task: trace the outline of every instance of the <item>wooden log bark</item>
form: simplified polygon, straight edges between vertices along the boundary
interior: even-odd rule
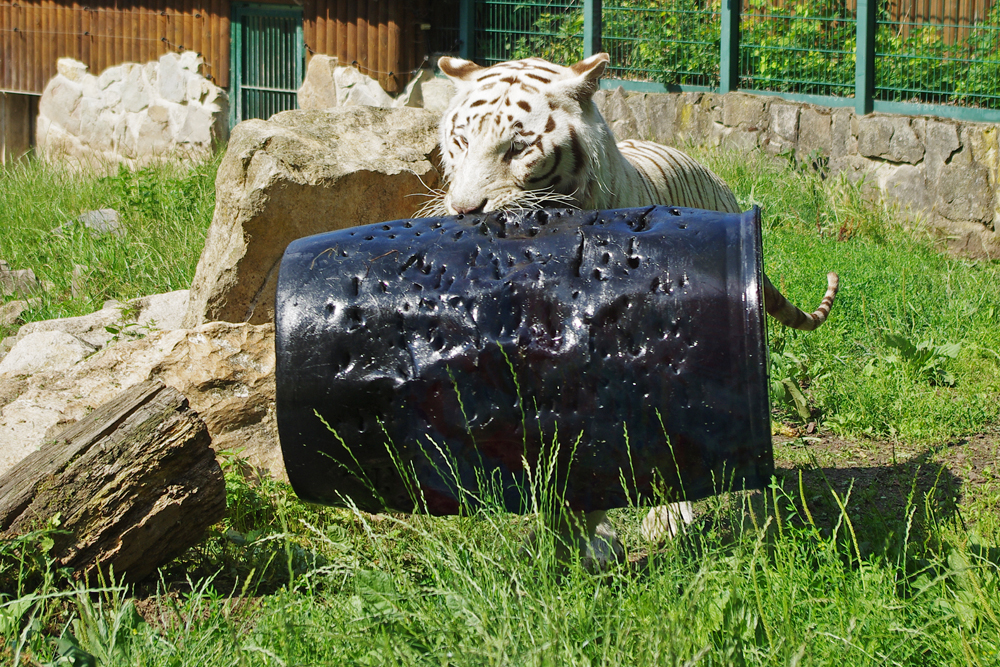
[[[46,526],[56,515],[63,534],[56,535],[52,554],[60,567],[72,567],[79,578],[113,570],[116,580],[138,581],[198,541],[206,528],[223,518],[227,500],[222,472],[213,452],[207,428],[183,395],[157,381],[150,381],[125,391],[70,427],[0,478],[0,537],[10,537]]]

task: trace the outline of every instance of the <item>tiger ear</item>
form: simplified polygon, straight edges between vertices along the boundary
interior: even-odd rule
[[[578,101],[582,102],[590,99],[598,89],[600,79],[610,61],[609,53],[602,52],[580,61],[570,66],[570,70],[576,75],[564,82],[567,94]]]
[[[438,66],[441,72],[457,83],[461,81],[467,81],[471,80],[473,76],[483,68],[470,61],[446,56],[442,56],[438,62]]]

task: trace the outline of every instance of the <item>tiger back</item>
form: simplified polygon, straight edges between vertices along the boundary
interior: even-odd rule
[[[733,192],[715,173],[677,149],[650,142],[629,140],[618,143],[592,100],[610,58],[604,52],[566,67],[535,58],[506,62],[484,68],[465,60],[442,56],[439,69],[453,81],[457,90],[440,124],[440,143],[447,191],[421,209],[420,215],[439,215],[563,206],[585,209],[605,209],[657,205],[670,205],[735,213],[741,211]],[[765,310],[788,327],[813,330],[826,320],[838,289],[837,275],[827,275],[827,290],[817,310],[807,314],[792,304],[764,277]]]

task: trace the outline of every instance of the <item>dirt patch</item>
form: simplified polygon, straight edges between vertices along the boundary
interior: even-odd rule
[[[834,492],[844,501],[849,490],[848,514],[868,533],[883,535],[906,529],[907,516],[913,516],[911,530],[933,523],[955,520],[965,525],[974,523],[982,510],[996,512],[995,506],[989,509],[1000,493],[1000,432],[991,432],[935,444],[919,446],[885,442],[848,440],[829,434],[792,438],[777,436],[773,440],[776,477],[799,509],[803,493],[819,524],[828,524],[841,515]],[[803,488],[799,492],[799,474]]]

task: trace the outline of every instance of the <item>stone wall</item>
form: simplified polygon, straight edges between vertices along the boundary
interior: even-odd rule
[[[211,155],[214,144],[228,138],[228,104],[225,91],[197,73],[202,59],[194,52],[164,54],[159,60],[144,64],[128,63],[109,68],[98,76],[89,73],[86,65],[70,58],[58,59],[58,74],[49,81],[40,99],[36,133],[36,151],[48,161],[97,168],[113,168],[122,163],[134,168],[165,159],[201,159]]]
[[[872,114],[858,117],[851,108],[830,108],[786,101],[780,98],[734,93],[724,95],[705,93],[630,93],[619,89],[598,92],[594,98],[618,139],[646,139],[677,146],[692,145],[742,151],[759,149],[773,155],[788,153],[820,164],[832,174],[845,173],[854,180],[863,177],[889,201],[900,204],[901,210],[946,232],[944,236],[952,248],[976,255],[1000,253],[1000,236],[995,232],[1000,219],[1000,126],[935,118]]]

